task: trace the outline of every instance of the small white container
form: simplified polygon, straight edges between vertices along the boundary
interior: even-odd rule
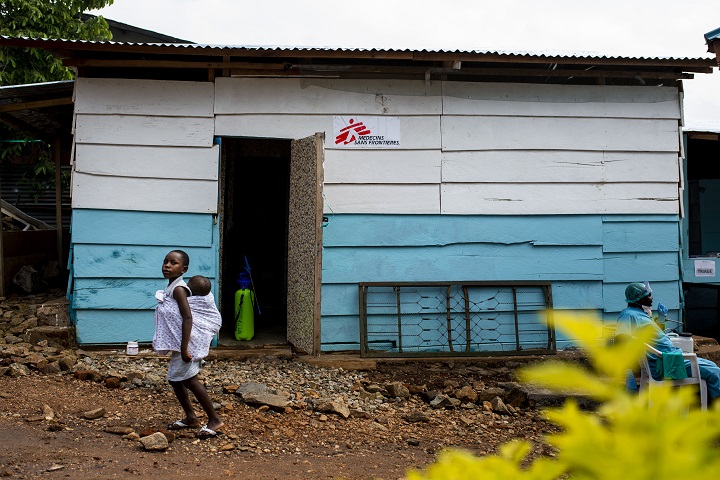
[[[669,333],[668,335],[672,342],[674,346],[681,348],[684,353],[694,353],[694,345],[693,341],[692,336],[679,335],[676,333]]]
[[[127,355],[132,355],[130,356],[138,355],[139,349],[138,342],[135,341],[131,341],[127,343],[126,352]]]

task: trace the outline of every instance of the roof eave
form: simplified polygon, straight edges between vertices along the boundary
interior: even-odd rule
[[[59,57],[68,58],[74,57],[80,52],[90,52],[195,56],[241,57],[266,57],[327,58],[357,60],[467,61],[505,63],[591,63],[595,65],[618,66],[663,67],[683,69],[687,71],[705,71],[709,67],[716,66],[713,58],[659,58],[580,55],[567,55],[488,51],[442,51],[344,48],[235,46],[223,45],[173,44],[153,43],[155,44],[75,41],[70,40],[21,38],[0,36],[0,45],[15,47],[31,47],[54,51]]]

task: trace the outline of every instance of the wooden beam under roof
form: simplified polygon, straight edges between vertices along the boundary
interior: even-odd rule
[[[401,74],[471,75],[480,76],[530,76],[591,78],[596,77],[619,78],[690,79],[692,75],[680,72],[639,70],[561,69],[521,68],[509,68],[505,67],[485,68],[462,67],[458,69],[451,67],[383,65],[317,64],[267,63],[245,62],[240,61],[216,62],[181,60],[146,60],[69,59],[62,61],[66,66],[99,68],[106,67],[131,68],[217,69],[231,69],[233,75],[252,75],[295,76],[302,73],[325,74],[352,73]],[[711,73],[712,69],[707,67],[707,73]]]
[[[447,60],[449,56],[455,61],[472,62],[518,63],[544,64],[553,63],[571,65],[606,65],[644,67],[658,67],[681,68],[692,72],[696,68],[704,70],[715,65],[713,59],[676,59],[654,58],[632,58],[597,56],[565,56],[551,55],[543,56],[531,54],[493,53],[455,52],[451,54],[439,52],[415,52],[413,60],[432,61],[440,61]]]
[[[12,112],[17,111],[51,107],[67,105],[72,105],[73,103],[72,98],[66,97],[67,98],[62,98],[47,100],[43,100],[24,102],[0,104],[0,113]]]
[[[215,62],[203,61],[179,60],[156,60],[134,59],[117,60],[84,58],[83,59],[76,58],[63,60],[63,66],[80,67],[91,67],[98,68],[102,67],[133,68],[188,68],[211,69],[242,68],[251,69],[282,70],[286,69],[290,65],[286,63],[257,63],[237,61],[230,61],[226,62],[220,61]]]

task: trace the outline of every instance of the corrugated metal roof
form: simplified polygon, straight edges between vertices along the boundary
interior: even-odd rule
[[[714,30],[705,34],[704,36],[706,41],[706,43],[710,43],[711,41],[720,39],[720,28],[718,28]]]
[[[493,50],[460,50],[396,49],[392,48],[386,49],[355,47],[310,46],[256,45],[228,45],[185,43],[161,43],[105,42],[96,42],[92,41],[0,36],[3,40],[21,40],[34,43],[51,45],[55,44],[72,45],[79,49],[104,47],[119,51],[123,50],[169,48],[196,53],[243,51],[247,52],[298,53],[325,52],[383,54],[411,54],[416,53],[446,55],[485,55],[515,57],[550,58],[564,58],[582,60],[616,60],[644,62],[649,61],[686,62],[700,62],[707,61],[708,57],[666,57],[662,56],[648,57],[609,55],[596,52],[578,51],[515,51]]]
[[[60,94],[72,93],[73,90],[74,80],[67,80],[63,81],[48,82],[20,85],[0,86],[0,105],[4,100],[13,99],[17,102],[27,101],[31,99],[36,99],[40,96],[50,96]]]
[[[57,135],[64,136],[70,135],[70,127],[73,109],[72,98],[74,87],[74,80],[62,81],[0,87],[0,111],[3,115],[5,122],[14,124],[15,128],[25,131],[30,134],[38,135],[42,133],[45,141]],[[33,126],[34,131],[27,131],[24,126]],[[13,122],[14,118],[19,122]]]

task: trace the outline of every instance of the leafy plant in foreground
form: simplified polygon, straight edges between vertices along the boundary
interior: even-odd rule
[[[526,368],[519,373],[522,380],[558,391],[570,390],[586,394],[604,403],[596,412],[581,411],[575,402],[569,401],[562,407],[545,411],[547,418],[561,428],[561,432],[547,436],[546,441],[557,449],[557,458],[540,458],[528,463],[526,458],[532,446],[526,441],[513,441],[501,447],[499,454],[478,458],[467,452],[451,450],[442,453],[437,462],[422,471],[408,472],[408,480],[521,479],[546,480],[562,478],[609,480],[628,478],[639,480],[715,479],[720,471],[720,448],[716,445],[720,435],[720,410],[713,408],[703,412],[698,408],[695,389],[663,386],[635,395],[626,392],[624,386],[625,371],[636,366],[645,351],[644,343],[650,340],[651,332],[639,332],[638,338],[609,347],[600,342],[602,324],[598,319],[555,312],[554,316],[556,328],[564,332],[586,351],[592,363],[592,370],[573,364],[553,361]]]

